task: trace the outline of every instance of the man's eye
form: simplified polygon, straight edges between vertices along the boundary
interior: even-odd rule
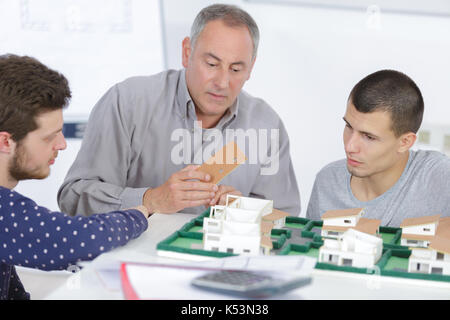
[[[54,140],[57,136],[57,134],[53,134],[45,138],[46,141],[50,142]]]
[[[365,137],[369,140],[375,140],[375,138],[371,136],[366,134]]]

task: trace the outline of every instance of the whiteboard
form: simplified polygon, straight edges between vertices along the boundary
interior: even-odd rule
[[[48,66],[62,73],[68,78],[72,93],[72,100],[65,112],[65,119],[87,120],[91,109],[108,88],[130,76],[141,75],[148,75],[162,71],[164,67],[164,62],[159,0],[0,0],[0,54],[9,53],[33,56]]]

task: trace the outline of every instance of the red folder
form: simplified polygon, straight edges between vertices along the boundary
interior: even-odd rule
[[[122,263],[120,269],[120,273],[122,288],[124,296],[126,300],[140,300],[140,299],[131,284],[128,277],[127,270],[127,263]]]

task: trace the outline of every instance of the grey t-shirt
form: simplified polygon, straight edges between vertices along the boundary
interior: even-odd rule
[[[380,219],[383,226],[399,227],[404,219],[408,218],[440,214],[444,216],[450,216],[450,159],[443,154],[435,151],[418,150],[420,151],[410,151],[408,162],[399,180],[387,191],[379,197],[367,202],[360,201],[353,195],[350,185],[351,176],[347,169],[345,159],[333,162],[326,166],[317,174],[308,206],[306,217],[315,220],[320,220],[321,215],[328,210],[365,207],[365,213],[364,217],[372,219]]]

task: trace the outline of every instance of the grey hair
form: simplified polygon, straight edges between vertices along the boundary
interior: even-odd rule
[[[253,18],[246,12],[240,8],[234,5],[220,4],[213,4],[201,10],[196,17],[191,28],[190,40],[191,42],[191,46],[193,49],[200,34],[208,22],[219,19],[229,26],[238,26],[245,25],[248,29],[253,41],[253,53],[252,58],[256,57],[259,41],[259,30],[257,25]]]

